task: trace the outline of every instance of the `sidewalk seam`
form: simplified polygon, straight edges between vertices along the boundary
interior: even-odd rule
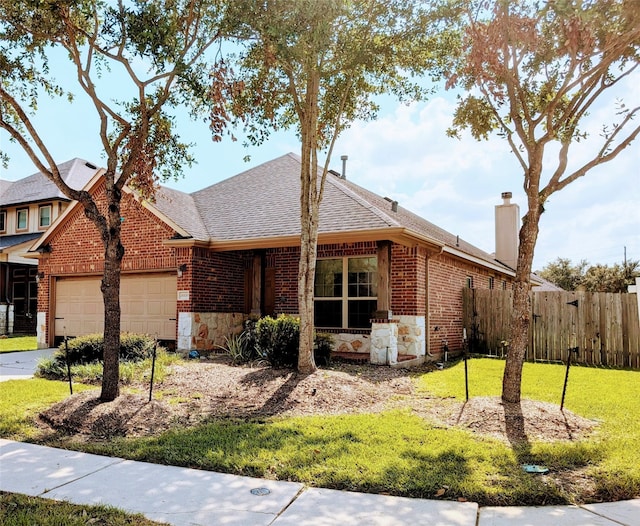
[[[305,492],[307,488],[306,486],[303,486],[290,501],[290,502],[277,513],[274,518],[270,523],[270,526],[273,525],[276,520],[295,502],[303,492]]]
[[[45,489],[42,493],[37,496],[42,497],[51,492],[58,489],[83,479],[87,477],[97,473],[126,461],[125,459],[118,459],[111,463],[93,471],[87,473],[74,479],[53,487]]]
[[[577,504],[577,507],[593,514],[620,525],[623,526],[631,526],[631,525],[612,518],[602,514],[594,511],[579,504]]]

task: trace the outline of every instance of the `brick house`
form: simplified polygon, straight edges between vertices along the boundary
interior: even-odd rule
[[[37,290],[37,261],[22,256],[35,241],[41,237],[71,202],[43,173],[36,173],[14,181],[0,180],[0,335],[13,333],[28,334],[36,334]],[[57,166],[61,176],[72,187],[82,188],[95,175],[97,167],[81,159],[73,159]]]
[[[122,206],[122,240],[126,250],[122,265],[122,329],[152,334],[172,343],[181,351],[212,348],[237,329],[249,315],[296,314],[299,247],[299,156],[287,154],[192,194],[161,187],[153,203],[141,200],[131,191],[125,191]],[[396,364],[402,358],[420,362],[429,357],[438,357],[446,345],[452,352],[462,347],[462,287],[509,287],[515,273],[505,263],[405,209],[392,200],[374,194],[332,171],[328,176],[321,211],[315,294],[315,327],[335,334],[336,350],[369,354],[372,362]],[[30,250],[31,257],[37,258],[41,278],[38,291],[38,340],[41,347],[49,346],[64,335],[73,336],[102,330],[102,300],[99,287],[103,265],[103,249],[97,231],[85,217],[78,203],[69,207],[53,226]],[[85,188],[99,196],[102,190],[99,173]],[[517,220],[518,208],[506,199],[504,204]],[[517,229],[507,228],[513,242],[517,244]]]

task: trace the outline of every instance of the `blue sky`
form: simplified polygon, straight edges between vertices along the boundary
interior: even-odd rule
[[[501,203],[500,192],[511,191],[523,214],[526,206],[521,169],[505,141],[497,137],[480,143],[466,134],[459,140],[446,138],[445,131],[450,125],[455,102],[453,94],[441,91],[425,102],[405,106],[385,98],[377,120],[355,123],[338,139],[331,164],[332,169],[341,170],[340,155],[348,155],[347,178],[375,192],[393,198],[406,208],[488,252],[494,251],[494,206]],[[612,264],[623,260],[625,246],[628,259],[640,259],[640,141],[636,141],[613,161],[597,168],[549,199],[541,221],[533,268],[539,269],[559,256],[577,262],[584,259],[592,263]],[[288,152],[299,153],[299,142],[292,132],[280,132],[260,147],[243,148],[242,141],[213,143],[206,122],[194,122],[185,117],[180,119],[179,133],[184,141],[194,143],[193,153],[198,161],[178,182],[171,181],[166,185],[188,192],[198,190]],[[104,165],[93,111],[79,92],[74,102],[42,100],[35,119],[42,136],[59,163],[77,157]],[[612,102],[594,108],[585,125],[592,137],[569,155],[573,166],[584,160],[595,149],[600,125],[611,120],[615,108]],[[11,155],[8,169],[0,167],[0,179],[15,180],[37,172],[31,162],[17,146],[9,142],[6,133],[0,130],[0,149]],[[640,73],[627,80],[618,93],[627,103],[640,102]],[[117,82],[105,76],[105,88],[117,89]],[[546,159],[552,167],[553,154]],[[252,158],[248,163],[243,160],[247,154]]]

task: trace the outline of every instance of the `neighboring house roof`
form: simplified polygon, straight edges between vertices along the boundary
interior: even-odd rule
[[[55,199],[69,200],[53,182],[42,173],[39,172],[24,178],[12,182],[0,180],[0,206],[18,205]],[[96,172],[97,167],[82,159],[76,158],[58,165],[61,176],[70,187],[77,190],[82,189]]]
[[[4,251],[8,249],[39,238],[43,234],[40,232],[36,232],[34,233],[28,233],[16,235],[12,235],[0,236],[0,252]]]
[[[533,288],[531,289],[535,292],[551,292],[564,291],[564,289],[549,281],[534,273],[532,273],[531,278]]]
[[[0,201],[2,198],[9,189],[13,183],[13,181],[9,181],[0,179]]]

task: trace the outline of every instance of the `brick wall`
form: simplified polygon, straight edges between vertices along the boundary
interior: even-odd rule
[[[266,268],[275,268],[275,313],[298,314],[298,301],[297,297],[298,289],[298,269],[300,254],[300,247],[286,247],[282,248],[267,249],[266,253]]]
[[[442,352],[443,343],[446,339],[449,351],[458,351],[462,349],[462,289],[467,286],[467,276],[472,278],[474,288],[489,289],[489,278],[494,276],[496,288],[501,287],[505,277],[484,268],[444,254],[439,255],[428,258],[428,267],[429,283],[428,287],[429,301],[429,322],[428,327],[430,351],[433,355]]]
[[[427,254],[426,249],[419,247],[409,247],[393,244],[391,252],[391,308],[393,315],[425,315],[426,303],[426,262]]]
[[[187,265],[187,270],[183,276],[184,285],[191,289],[190,302],[179,302],[178,307],[179,312],[222,312],[233,313],[244,312],[244,277],[245,261],[250,258],[250,254],[236,251],[230,252],[212,252],[204,248],[195,248],[191,252],[191,261]],[[179,281],[179,289],[183,285],[183,281]]]
[[[50,239],[51,253],[45,253],[39,264],[39,271],[45,273],[38,286],[38,312],[45,313],[44,319],[48,318],[51,279],[56,276],[83,275],[101,277],[104,267],[104,248],[97,227],[85,216],[83,207],[78,206]],[[124,219],[121,232],[121,240],[125,250],[122,266],[122,272],[136,272],[169,270],[174,271],[177,267],[176,256],[172,248],[163,245],[162,241],[173,236],[174,231],[154,215],[142,207],[130,193],[123,193],[121,205],[121,214]],[[100,185],[94,194],[104,198],[98,197],[98,206],[103,214],[106,210],[106,203],[102,191],[104,187]],[[49,326],[44,329],[47,334],[39,335],[43,341],[48,341]]]

